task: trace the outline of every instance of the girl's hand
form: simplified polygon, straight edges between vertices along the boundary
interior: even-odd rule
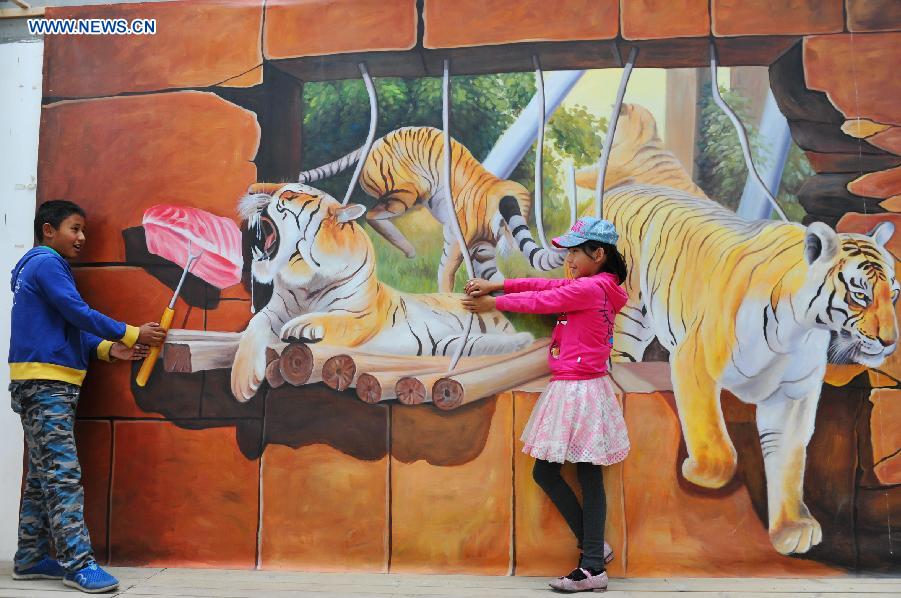
[[[472,297],[480,297],[496,291],[503,290],[503,283],[493,283],[487,280],[480,278],[473,278],[467,282],[464,288],[465,292]]]
[[[466,297],[462,299],[463,308],[472,313],[482,313],[494,310],[496,307],[496,301],[494,297],[490,295],[482,295],[484,296],[472,297]]]
[[[120,342],[115,342],[110,349],[110,356],[118,360],[127,360],[131,361],[143,359],[149,354],[149,346],[142,344],[136,344],[130,348]]]

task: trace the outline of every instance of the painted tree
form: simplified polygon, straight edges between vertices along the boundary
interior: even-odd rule
[[[453,77],[451,87],[451,135],[468,148],[478,160],[483,160],[497,141],[525,107],[535,93],[534,76],[530,73]],[[326,163],[359,147],[365,139],[369,124],[369,105],[364,85],[359,79],[306,84],[304,90],[303,168],[311,168]],[[548,123],[546,139],[544,189],[550,203],[547,210],[549,226],[565,222],[555,207],[564,206],[562,191],[558,177],[562,159],[569,159],[582,166],[596,160],[600,153],[607,119],[595,117],[583,107],[559,107]],[[424,126],[441,127],[441,80],[436,78],[407,79],[384,78],[375,80],[379,106],[377,138],[401,126]],[[534,152],[527,155],[510,177],[532,190],[534,184]],[[337,197],[343,197],[352,172],[348,171],[318,184]],[[358,187],[353,194],[353,200],[366,204],[372,201]]]
[[[451,134],[481,161],[524,109],[536,91],[533,74],[529,73],[453,77],[451,87]],[[356,149],[365,141],[369,123],[369,102],[363,82],[358,79],[304,84],[302,169],[309,169],[331,161]],[[562,186],[562,160],[572,160],[578,168],[594,161],[600,155],[607,118],[596,118],[583,106],[567,107],[560,106],[547,124],[544,160],[544,222],[549,235],[562,233],[569,225],[569,212]],[[417,249],[416,258],[408,259],[374,233],[370,234],[375,247],[378,276],[386,283],[407,292],[433,292],[437,290],[436,268],[441,255],[441,235],[433,219],[411,213],[394,221]],[[401,126],[424,126],[441,127],[441,80],[436,78],[407,79],[380,78],[375,80],[379,107],[377,138]],[[518,330],[527,330],[544,337],[549,329],[549,319],[527,314],[510,314]],[[502,271],[509,276],[548,275],[531,270],[521,255],[513,254],[499,258]],[[534,193],[535,154],[531,151],[510,176]],[[315,185],[342,199],[353,172],[349,169],[338,176],[320,181]],[[369,206],[374,201],[357,186],[351,200]],[[461,288],[466,276],[465,268],[457,271],[457,289]],[[534,233],[534,215],[530,218]]]
[[[700,94],[701,116],[699,127],[698,149],[696,161],[697,184],[713,199],[733,210],[738,208],[747,175],[746,167],[736,132],[731,122],[713,101],[711,91],[705,86]],[[792,144],[776,199],[791,220],[800,221],[805,213],[797,198],[797,193],[805,180],[814,174],[802,150]],[[749,112],[749,101],[739,93],[722,88],[721,93],[726,101],[738,115],[747,130],[754,160],[759,170],[771,157],[769,149],[764,140],[760,139],[757,129]]]

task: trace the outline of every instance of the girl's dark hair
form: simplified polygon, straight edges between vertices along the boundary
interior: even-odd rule
[[[600,272],[606,272],[611,273],[618,277],[619,284],[624,283],[628,274],[627,267],[624,258],[615,245],[596,241],[587,241],[577,247],[591,257],[600,247],[604,250],[606,258],[604,263],[601,268]]]
[[[84,211],[80,206],[70,201],[64,200],[52,200],[44,203],[38,207],[34,222],[34,232],[36,240],[39,242],[43,241],[43,224],[48,223],[55,229],[59,229],[62,222],[68,217],[73,214],[77,214],[83,217],[87,217]]]

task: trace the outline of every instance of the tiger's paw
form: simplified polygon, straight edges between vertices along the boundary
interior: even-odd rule
[[[822,542],[822,530],[818,521],[808,514],[794,520],[787,520],[775,523],[769,531],[771,542],[776,550],[783,555],[806,553],[814,546]]]
[[[697,460],[690,457],[685,459],[682,464],[682,474],[685,479],[694,484],[706,488],[717,489],[727,484],[734,476],[737,465],[737,461],[733,451],[730,459],[706,460]]]
[[[243,343],[239,348],[231,369],[231,388],[234,398],[240,402],[245,402],[251,399],[257,392],[265,376],[265,352],[261,350],[257,352],[251,343]]]
[[[299,317],[291,320],[284,325],[281,330],[279,335],[282,340],[286,342],[296,341],[312,343],[319,342],[324,338],[325,332],[325,327],[321,324],[317,324],[315,320],[303,317]]]

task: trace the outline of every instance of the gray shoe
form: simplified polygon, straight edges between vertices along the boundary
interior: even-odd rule
[[[590,591],[599,592],[606,591],[608,584],[608,576],[606,570],[594,576],[587,569],[578,569],[566,577],[561,577],[551,581],[548,585],[554,590],[560,592],[569,593]]]

